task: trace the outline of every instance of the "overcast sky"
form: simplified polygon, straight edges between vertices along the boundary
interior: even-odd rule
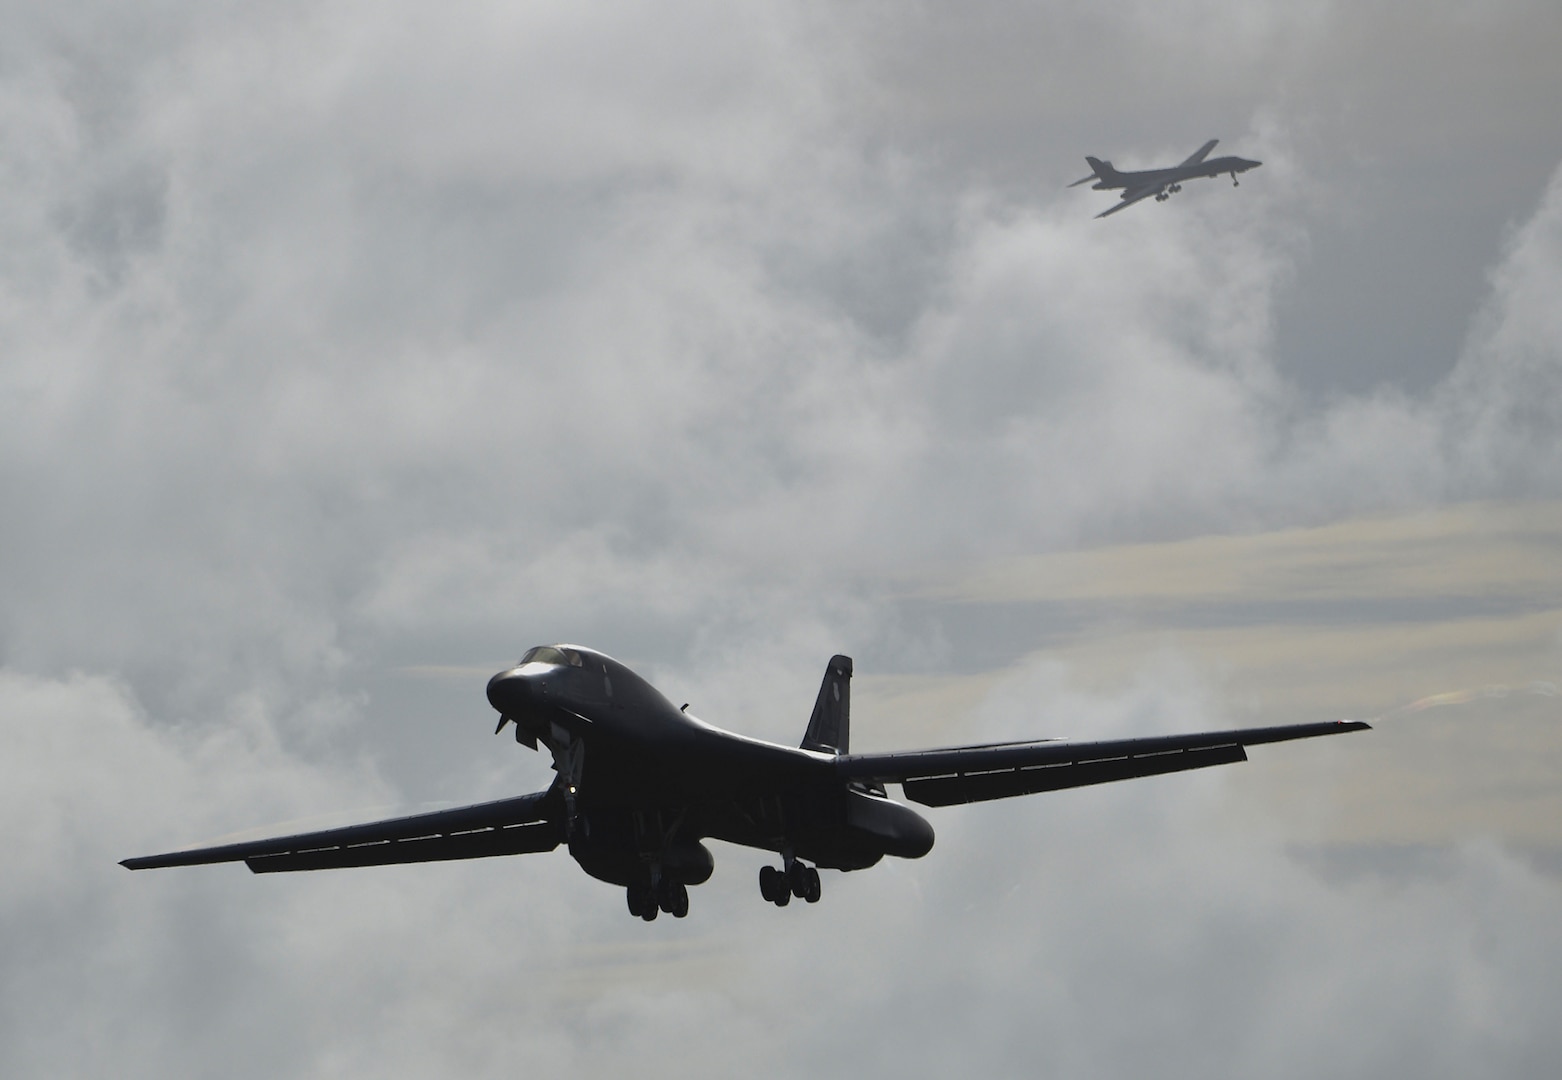
[[[0,885],[0,1074],[129,1076],[902,1075],[1543,1077],[1562,1068],[1562,449],[1562,8],[1551,2],[1184,3],[729,5],[4,5],[0,96],[0,814],[11,851]],[[1345,717],[1382,718],[1375,732],[1257,751],[1240,767],[930,813],[939,841],[928,858],[824,877],[824,902],[778,911],[758,898],[759,853],[724,847],[687,920],[643,924],[565,855],[258,878],[235,866],[130,874],[116,860],[266,824],[540,790],[546,758],[493,735],[483,682],[531,645],[565,639],[613,653],[713,724],[795,743],[831,653],[856,657],[854,746],[884,749],[992,738],[1161,732]],[[1128,169],[1178,161],[1211,137],[1264,167],[1098,221],[1112,195],[1068,187],[1095,154]]]

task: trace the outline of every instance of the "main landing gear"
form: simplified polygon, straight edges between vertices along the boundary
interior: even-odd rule
[[[795,859],[788,859],[785,870],[769,866],[762,867],[759,873],[760,890],[764,899],[781,907],[787,906],[793,896],[814,904],[820,899],[822,892],[818,870]]]
[[[629,885],[626,891],[629,913],[648,922],[656,919],[660,911],[681,919],[687,916],[689,908],[689,899],[687,889],[683,884],[663,879],[654,886],[648,882]]]

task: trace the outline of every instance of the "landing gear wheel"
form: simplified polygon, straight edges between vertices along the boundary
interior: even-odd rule
[[[787,887],[781,872],[770,866],[763,866],[759,872],[759,882],[761,894],[764,900],[774,903],[778,902],[777,898],[781,893],[785,892]]]
[[[630,914],[635,917],[647,918],[646,913],[649,909],[652,913],[651,918],[653,918],[657,905],[649,885],[631,884],[626,889],[627,906]]]
[[[816,868],[808,867],[806,887],[802,897],[808,904],[816,903],[821,899],[822,889],[819,874]]]
[[[681,919],[687,915],[689,904],[687,889],[683,884],[664,879],[657,891],[655,908]]]

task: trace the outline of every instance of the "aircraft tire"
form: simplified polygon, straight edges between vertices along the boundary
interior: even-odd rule
[[[820,888],[817,870],[798,861],[794,863],[785,883],[792,896],[801,899],[807,899]]]
[[[759,884],[762,897],[769,902],[776,902],[777,894],[784,889],[784,882],[780,880],[781,876],[779,871],[770,866],[763,866],[759,872]]]
[[[689,902],[687,887],[681,883],[663,879],[651,905],[679,919],[687,915]]]
[[[816,903],[820,900],[822,893],[822,886],[817,868],[809,867],[807,876],[808,880],[803,898],[808,904]]]

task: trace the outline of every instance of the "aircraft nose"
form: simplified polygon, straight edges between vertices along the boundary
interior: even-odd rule
[[[487,697],[492,707],[503,715],[513,715],[519,712],[530,698],[529,680],[516,669],[512,668],[495,674],[487,683]]]

